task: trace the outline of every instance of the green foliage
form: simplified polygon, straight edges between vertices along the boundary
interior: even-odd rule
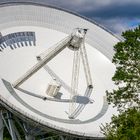
[[[112,118],[112,122],[110,124],[106,124],[106,126],[102,126],[102,128],[101,129],[104,135],[108,137],[106,138],[109,140],[140,140],[140,111],[139,111],[135,108],[131,108],[124,112],[119,114],[118,116],[113,116]]]
[[[107,94],[109,103],[112,103],[120,109],[122,106],[123,108],[125,104],[130,103],[135,103],[135,105],[139,106],[140,104],[140,102],[138,96],[140,92],[140,25],[138,28],[124,32],[122,35],[124,37],[124,41],[118,43],[114,46],[115,54],[113,58],[113,63],[115,63],[117,67],[116,70],[115,74],[112,79],[118,87],[118,89],[114,89],[113,92],[108,92],[107,90]]]
[[[115,54],[112,61],[116,66],[116,71],[112,79],[116,85],[118,87],[111,92],[107,91],[107,97],[109,104],[114,104],[115,108],[116,106],[119,112],[119,115],[115,116],[115,114],[112,118],[112,122],[108,124],[108,123],[104,126],[102,125],[101,129],[102,133],[106,136],[108,140],[140,140],[140,26],[133,30],[129,30],[123,33],[122,36],[124,37],[124,41],[117,43],[114,47]]]
[[[11,140],[11,137],[6,127],[4,129],[3,137],[4,135],[3,139],[6,140]]]

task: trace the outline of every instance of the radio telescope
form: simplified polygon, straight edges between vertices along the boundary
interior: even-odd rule
[[[26,139],[30,140],[35,138],[35,136],[40,135],[45,132],[55,132],[63,139],[70,137],[76,137],[96,139],[104,139],[104,137],[100,131],[100,125],[110,121],[112,114],[116,113],[115,109],[109,106],[106,100],[106,90],[114,88],[114,85],[111,79],[115,70],[115,66],[111,62],[113,54],[113,47],[119,40],[117,37],[96,23],[69,11],[54,7],[43,4],[31,2],[19,2],[11,1],[8,3],[1,3],[0,10],[0,68],[0,103],[2,108],[4,108],[9,111],[1,110],[1,118],[0,120],[1,126],[6,125],[13,140],[19,140],[20,136],[11,118],[12,117],[19,123],[20,127],[24,129]],[[0,137],[3,138],[3,129],[1,129]],[[18,121],[19,117],[22,121]],[[6,120],[6,115],[9,118]]]

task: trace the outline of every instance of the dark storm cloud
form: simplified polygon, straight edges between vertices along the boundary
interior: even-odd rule
[[[64,0],[59,0],[59,4],[57,0],[50,0],[52,1],[47,0],[49,4],[55,5],[81,14],[82,15],[92,19],[100,24],[113,31],[113,32],[117,34],[121,34],[121,32],[131,28],[131,25],[128,23],[133,23],[133,21],[139,24],[140,22],[140,0],[72,0],[68,1]]]
[[[81,12],[83,11],[80,12],[81,14],[91,18],[92,17],[96,17],[104,19],[116,18],[120,17],[118,18],[140,18],[140,4],[130,3],[128,4],[122,5],[118,4],[118,5],[116,4],[104,6],[99,8],[95,10],[85,11]]]
[[[74,11],[91,18],[92,17],[108,18],[121,17],[125,17],[129,18],[133,17],[140,17],[140,0],[17,0],[20,2],[23,1],[32,1],[36,2],[38,1],[43,4],[43,3],[52,5],[57,6],[70,10]],[[15,1],[13,0],[0,0],[2,2],[11,1]]]

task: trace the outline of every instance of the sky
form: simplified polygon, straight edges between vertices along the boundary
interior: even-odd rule
[[[46,1],[48,4],[56,6],[73,11],[74,12],[78,13],[91,19],[102,25],[116,34],[121,35],[122,32],[128,29],[134,28],[138,25],[140,24],[140,0],[39,0],[42,1]]]

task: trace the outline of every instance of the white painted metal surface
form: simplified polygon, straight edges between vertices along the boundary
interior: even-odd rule
[[[37,122],[43,126],[43,129],[51,128],[59,131],[75,135],[89,137],[99,138],[104,136],[100,132],[100,125],[110,121],[111,115],[117,112],[112,107],[108,107],[105,96],[106,95],[105,91],[113,88],[115,86],[111,80],[116,67],[110,62],[113,54],[113,45],[117,43],[119,40],[111,34],[93,23],[82,18],[67,12],[50,7],[45,7],[34,5],[14,4],[8,6],[0,7],[0,29],[3,35],[8,35],[6,34],[22,31],[34,31],[36,36],[36,46],[26,46],[12,50],[6,47],[0,54],[0,98],[3,102],[6,105],[14,111],[19,113],[31,120]],[[86,78],[84,72],[84,68],[80,68],[79,75],[78,96],[76,102],[76,108],[75,113],[76,119],[68,119],[68,112],[71,101],[69,100],[71,88],[71,83],[73,60],[73,51],[67,48],[50,61],[49,61],[48,65],[42,68],[25,82],[21,86],[22,90],[14,89],[11,84],[28,70],[32,66],[38,62],[36,58],[38,56],[44,56],[43,52],[47,50],[49,52],[55,48],[49,48],[66,37],[73,29],[79,27],[89,29],[85,40],[86,44],[85,45],[87,52],[93,86],[93,91],[90,91],[90,89],[86,88]],[[57,97],[53,100],[49,100],[46,94],[46,89],[53,76],[62,86]],[[46,99],[42,98],[37,98],[46,96]],[[81,60],[79,66],[82,67]]]

